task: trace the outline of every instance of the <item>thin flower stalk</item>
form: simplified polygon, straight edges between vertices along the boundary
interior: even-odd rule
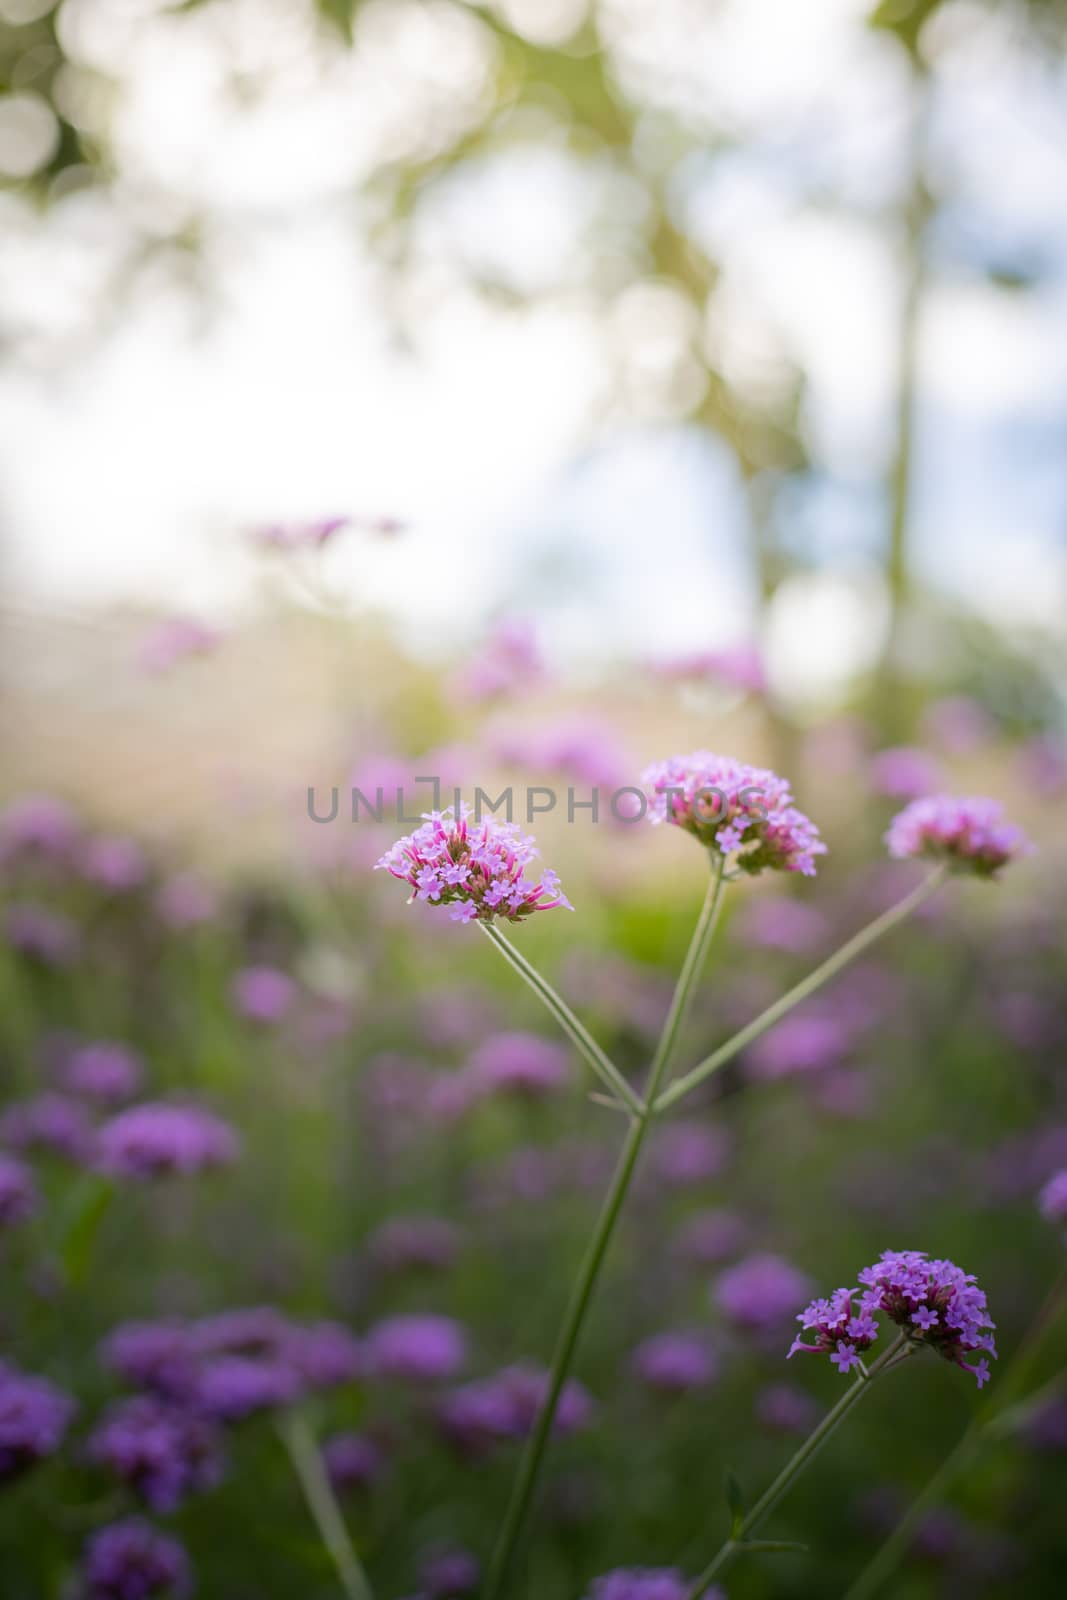
[[[869,924],[810,974],[689,1072],[676,1080],[655,1099],[653,1108],[658,1114],[675,1105],[703,1082],[729,1063],[744,1049],[796,1007],[815,993],[849,964],[908,917],[945,883],[949,867],[940,865],[909,894]]]
[[[331,1558],[347,1600],[374,1600],[373,1592],[352,1543],[336,1500],[317,1444],[308,1423],[300,1414],[293,1412],[280,1419],[279,1429],[310,1512],[323,1543]]]
[[[672,1001],[651,1065],[646,1101],[631,1124],[568,1306],[552,1363],[549,1386],[535,1427],[524,1452],[488,1572],[484,1600],[497,1600],[503,1589],[536,1487],[558,1405],[596,1286],[653,1117],[649,1106],[668,1072],[692,998],[693,989],[702,969],[718,922],[724,887],[723,857],[714,861],[704,903],[672,997]]]
[[[856,1376],[843,1396],[811,1433],[750,1511],[738,1520],[733,1531],[687,1593],[686,1600],[700,1600],[714,1580],[740,1555],[753,1550],[748,1537],[777,1505],[877,1378],[897,1363],[908,1347],[908,1336],[902,1332],[879,1358]]]

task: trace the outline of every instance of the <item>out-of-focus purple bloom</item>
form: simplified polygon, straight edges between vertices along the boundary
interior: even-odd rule
[[[381,1224],[368,1241],[368,1249],[376,1265],[385,1272],[396,1273],[412,1270],[448,1271],[454,1264],[462,1242],[462,1236],[456,1226],[441,1217],[393,1217]]]
[[[1027,789],[1047,798],[1062,794],[1067,787],[1067,742],[1061,736],[1049,733],[1035,736],[1021,746],[1018,753],[1018,767]]]
[[[199,1319],[190,1330],[192,1348],[200,1355],[238,1354],[245,1355],[276,1355],[282,1348],[292,1328],[289,1320],[275,1307],[263,1305],[237,1308]]]
[[[749,944],[796,954],[808,953],[819,946],[825,938],[828,930],[828,921],[823,912],[796,899],[780,897],[770,898],[763,897],[752,901],[745,908],[740,927],[741,937]]]
[[[419,1563],[419,1586],[430,1600],[448,1600],[452,1597],[474,1594],[480,1580],[480,1566],[478,1560],[469,1551],[453,1548],[446,1548],[429,1552]]]
[[[8,942],[13,949],[47,966],[63,967],[71,965],[79,954],[81,945],[78,929],[66,916],[34,902],[23,901],[8,904],[6,915],[6,934]]]
[[[534,1426],[548,1391],[549,1377],[543,1370],[525,1365],[515,1365],[449,1392],[438,1406],[439,1423],[447,1438],[467,1454],[478,1455],[499,1441],[526,1437]],[[586,1426],[592,1414],[592,1401],[584,1387],[572,1378],[564,1385],[553,1421],[553,1431],[561,1436],[575,1432]]]
[[[490,741],[495,755],[503,763],[537,773],[562,773],[573,779],[611,791],[626,784],[632,764],[612,725],[603,719],[585,715],[557,719],[545,726],[534,728],[518,726],[511,722],[490,731]]]
[[[956,869],[969,871],[979,877],[991,877],[1007,863],[1031,852],[1032,847],[1019,827],[1006,821],[999,803],[987,798],[958,798],[940,794],[915,800],[894,818],[885,837],[890,855],[895,859],[925,858],[948,862]]]
[[[1067,1167],[1052,1176],[1040,1192],[1039,1205],[1042,1216],[1049,1222],[1060,1224],[1067,1222]]]
[[[878,1263],[859,1272],[859,1289],[839,1288],[827,1299],[815,1299],[797,1318],[810,1338],[796,1338],[788,1355],[801,1351],[827,1354],[842,1373],[855,1364],[879,1335],[876,1313],[885,1313],[895,1323],[905,1329],[912,1343],[928,1345],[938,1354],[973,1374],[980,1389],[989,1378],[989,1364],[984,1358],[971,1366],[962,1357],[980,1351],[997,1358],[985,1296],[971,1274],[966,1274],[948,1260],[930,1260],[923,1251],[885,1251]]]
[[[852,1031],[842,1017],[828,1010],[809,1007],[799,1009],[756,1040],[747,1053],[748,1066],[754,1075],[766,1079],[780,1078],[796,1072],[810,1072],[839,1063],[850,1048]]]
[[[662,676],[677,681],[712,680],[749,693],[762,693],[766,686],[766,675],[761,654],[755,644],[739,644],[718,649],[698,651],[652,663],[653,670]]]
[[[156,1600],[183,1600],[192,1593],[192,1573],[186,1552],[176,1540],[164,1535],[140,1519],[129,1519],[100,1530],[89,1541],[84,1555],[78,1592],[79,1600]]]
[[[595,1579],[585,1600],[686,1600],[693,1581],[685,1578],[678,1569],[629,1568],[615,1570]],[[701,1600],[724,1600],[722,1591],[716,1586],[704,1590]]]
[[[697,1334],[664,1332],[646,1339],[634,1352],[632,1364],[636,1376],[651,1388],[670,1393],[682,1393],[707,1386],[718,1374],[718,1362],[706,1339]]]
[[[188,1495],[214,1488],[221,1480],[224,1468],[220,1435],[211,1422],[191,1409],[144,1395],[122,1400],[107,1413],[89,1439],[90,1458],[106,1466],[133,1489],[154,1511],[167,1512],[176,1508]]]
[[[565,1047],[534,1034],[516,1031],[493,1034],[475,1051],[467,1067],[474,1083],[486,1092],[512,1093],[528,1097],[542,1097],[565,1085],[568,1074],[568,1053]]]
[[[758,1330],[772,1328],[787,1318],[798,1299],[810,1292],[811,1281],[805,1274],[777,1255],[768,1252],[753,1255],[721,1274],[714,1288],[715,1301],[726,1316],[743,1327]]]
[[[506,617],[497,622],[479,651],[475,653],[454,680],[455,691],[459,697],[468,701],[481,702],[517,694],[540,682],[544,675],[544,664],[532,624],[519,617]]]
[[[64,1073],[64,1086],[72,1093],[100,1103],[120,1102],[136,1092],[142,1078],[142,1066],[135,1054],[123,1045],[108,1041],[97,1041],[76,1049],[69,1058]]]
[[[467,1358],[467,1339],[463,1327],[452,1318],[431,1314],[396,1315],[377,1323],[369,1332],[367,1346],[373,1370],[384,1376],[400,1380],[422,1382],[449,1380],[460,1371]]]
[[[207,923],[215,919],[219,909],[218,897],[214,888],[193,872],[181,872],[170,877],[161,885],[156,897],[156,909],[163,924],[175,931],[181,931]]]
[[[744,1219],[735,1213],[719,1209],[710,1209],[691,1215],[681,1226],[676,1237],[675,1248],[680,1258],[697,1266],[709,1266],[716,1265],[736,1254],[746,1246],[750,1230]]]
[[[0,1229],[16,1226],[28,1219],[34,1212],[38,1203],[37,1189],[31,1169],[22,1161],[15,1157],[0,1153]]]
[[[46,1151],[76,1162],[86,1161],[93,1149],[94,1135],[88,1111],[81,1101],[55,1093],[45,1093],[28,1100],[12,1103],[0,1120],[0,1141],[13,1149]]]
[[[778,1383],[766,1386],[757,1396],[756,1413],[758,1420],[766,1427],[784,1433],[806,1434],[813,1426],[818,1416],[818,1406],[806,1391],[790,1384]]]
[[[140,887],[147,875],[147,863],[142,849],[135,839],[125,836],[96,835],[86,840],[80,853],[79,866],[85,880],[108,892],[121,893]]]
[[[189,658],[211,654],[222,642],[223,636],[221,632],[193,618],[177,616],[160,621],[150,629],[141,641],[138,653],[139,663],[143,670],[152,673],[164,673]]]
[[[725,1129],[692,1123],[676,1122],[661,1129],[653,1145],[652,1166],[660,1182],[672,1188],[685,1188],[705,1183],[723,1170],[729,1157],[730,1139]]]
[[[150,1101],[123,1111],[104,1124],[98,1133],[97,1158],[101,1170],[117,1178],[140,1180],[175,1174],[190,1174],[230,1164],[238,1156],[238,1139],[233,1129],[219,1118],[198,1107]]]
[[[379,1443],[367,1433],[345,1432],[330,1437],[323,1444],[321,1453],[333,1487],[340,1492],[357,1489],[366,1490],[381,1476],[385,1466],[385,1455]]]
[[[641,780],[650,791],[649,819],[653,824],[668,822],[685,829],[711,850],[736,858],[737,868],[753,876],[766,869],[793,871],[809,876],[815,875],[815,858],[827,852],[814,823],[794,806],[789,784],[775,774],[704,750],[671,758],[646,768]]]
[[[29,794],[13,799],[0,815],[0,862],[27,856],[63,860],[71,853],[80,835],[80,826],[72,810],[58,798],[45,794]]]
[[[1030,1447],[1038,1451],[1052,1453],[1067,1452],[1067,1395],[1056,1395],[1038,1407],[1036,1411],[1023,1421],[1022,1436]]]
[[[129,1383],[172,1398],[188,1397],[193,1393],[196,1383],[196,1358],[189,1328],[181,1322],[131,1322],[117,1326],[102,1343],[101,1356],[107,1366]]]
[[[870,770],[872,786],[876,792],[895,799],[913,799],[936,790],[941,781],[941,774],[938,764],[929,754],[917,748],[901,746],[884,749],[872,758]]]
[[[517,823],[499,823],[489,816],[480,822],[472,821],[469,808],[462,806],[458,820],[450,809],[432,814],[412,835],[401,838],[375,865],[412,887],[412,898],[450,906],[450,919],[461,922],[480,921],[490,923],[498,916],[514,923],[537,911],[570,906],[555,873],[545,868],[538,883],[525,878],[525,870],[538,854],[533,838],[522,835]]]
[[[73,1400],[45,1379],[21,1373],[10,1367],[0,1366],[0,1483],[19,1475],[39,1460],[54,1453],[61,1445],[76,1408]]]
[[[924,729],[951,755],[967,755],[982,746],[995,735],[996,725],[990,714],[979,701],[964,695],[951,695],[935,701],[925,710],[923,717]]]
[[[223,1423],[233,1424],[261,1411],[276,1409],[290,1404],[299,1397],[302,1387],[300,1378],[294,1367],[282,1361],[241,1355],[223,1355],[206,1361],[199,1374],[196,1390],[196,1405],[203,1414]]]
[[[238,972],[233,982],[233,999],[237,1010],[249,1020],[263,1024],[275,1024],[281,1021],[290,1009],[295,997],[296,987],[293,979],[286,973],[268,966],[253,966]]]
[[[314,1390],[338,1387],[363,1376],[367,1367],[367,1360],[362,1346],[348,1328],[337,1322],[322,1321],[306,1325],[292,1325],[282,1344],[282,1358],[290,1363],[306,1387]]]

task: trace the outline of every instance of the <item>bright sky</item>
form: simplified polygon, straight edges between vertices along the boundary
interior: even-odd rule
[[[746,633],[752,608],[733,472],[714,447],[652,414],[604,426],[609,331],[653,366],[673,335],[671,303],[633,297],[605,318],[579,290],[522,313],[488,306],[462,286],[461,260],[488,261],[532,289],[567,280],[591,209],[627,207],[634,197],[541,146],[448,191],[425,218],[414,302],[417,348],[400,347],[383,313],[383,273],[360,245],[355,189],[383,156],[432,144],[434,116],[412,119],[413,105],[462,121],[481,94],[487,58],[478,27],[449,7],[379,0],[366,9],[354,55],[324,54],[290,4],[258,0],[166,19],[149,0],[67,0],[68,34],[79,55],[119,76],[120,208],[162,224],[199,210],[209,214],[209,301],[198,314],[157,268],[125,291],[102,327],[95,295],[123,237],[105,200],[71,196],[42,220],[9,199],[1,203],[0,320],[23,334],[23,360],[0,371],[0,513],[8,547],[7,587],[20,603],[78,608],[127,598],[221,615],[248,604],[255,577],[240,531],[256,521],[348,511],[397,514],[412,524],[405,541],[339,559],[351,594],[369,596],[426,646],[470,633],[493,606],[541,605],[548,571],[566,572],[565,596],[552,598],[546,631],[563,652],[690,649]],[[762,355],[769,333],[804,362],[813,383],[806,428],[823,473],[797,534],[824,567],[782,595],[770,642],[781,669],[832,679],[876,646],[882,604],[870,572],[882,525],[870,485],[882,459],[893,393],[897,279],[879,213],[896,192],[907,82],[893,49],[861,27],[857,0],[612,0],[604,8],[624,45],[624,69],[755,142],[745,154],[696,164],[678,199],[690,228],[725,256],[728,282],[715,338],[739,371]],[[1059,81],[1014,57],[998,23],[975,28],[976,7],[959,3],[942,20],[946,63],[935,125],[936,170],[967,202],[946,217],[922,344],[924,439],[917,518],[922,571],[1010,623],[1055,624],[1067,604],[1062,435],[1067,403],[1067,98]],[[988,287],[974,270],[975,246],[1011,257],[1038,255],[1046,271],[1040,288],[1026,297]],[[578,0],[507,0],[513,23],[561,37],[583,8]],[[849,208],[798,204],[799,186],[833,191]],[[235,67],[263,87],[236,103],[226,69]]]

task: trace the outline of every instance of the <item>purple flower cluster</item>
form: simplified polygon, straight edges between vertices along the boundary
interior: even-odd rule
[[[389,1316],[369,1330],[367,1342],[369,1361],[373,1371],[387,1377],[405,1381],[422,1382],[443,1381],[455,1377],[465,1363],[467,1355],[467,1341],[464,1328],[451,1317],[429,1314]]]
[[[816,1299],[796,1318],[812,1339],[796,1338],[788,1355],[801,1351],[829,1354],[831,1362],[843,1373],[860,1364],[862,1355],[875,1341],[880,1331],[875,1315],[882,1312],[905,1331],[913,1345],[927,1345],[944,1358],[974,1374],[980,1389],[990,1377],[989,1364],[984,1357],[972,1366],[963,1357],[981,1351],[997,1358],[985,1295],[976,1285],[976,1279],[947,1260],[930,1260],[923,1251],[885,1251],[879,1262],[858,1274],[859,1289],[839,1288],[827,1299]]]
[[[1048,1221],[1054,1223],[1067,1223],[1067,1168],[1055,1173],[1042,1188],[1039,1198],[1039,1206],[1042,1216]]]
[[[11,1104],[0,1120],[0,1141],[17,1151],[36,1150],[52,1153],[77,1163],[88,1159],[93,1146],[93,1129],[88,1111],[81,1102],[67,1096],[50,1092]]]
[[[191,1568],[183,1547],[175,1540],[162,1534],[141,1519],[132,1518],[100,1530],[89,1542],[83,1559],[79,1600],[152,1600],[156,1597],[181,1600],[192,1592]]]
[[[35,1182],[30,1168],[18,1158],[0,1153],[0,1229],[16,1226],[31,1216],[36,1208],[38,1199]]]
[[[20,1474],[39,1460],[54,1453],[60,1447],[75,1410],[74,1402],[65,1394],[43,1378],[24,1374],[8,1366],[0,1366],[0,1483]]]
[[[325,1440],[322,1449],[323,1460],[333,1486],[338,1492],[368,1488],[380,1477],[385,1465],[385,1454],[380,1444],[367,1433],[343,1432]]]
[[[586,1600],[685,1600],[693,1584],[676,1569],[631,1568],[615,1570],[595,1579]],[[722,1591],[716,1586],[703,1591],[702,1600],[723,1600]]]
[[[799,1298],[810,1292],[812,1285],[807,1276],[779,1256],[768,1253],[756,1253],[720,1275],[714,1291],[715,1300],[723,1313],[738,1325],[756,1332],[772,1328],[783,1321]]]
[[[143,1181],[169,1174],[188,1174],[229,1164],[237,1158],[239,1146],[237,1136],[229,1125],[203,1109],[189,1105],[146,1102],[119,1113],[98,1131],[97,1158],[100,1169],[113,1177]]]
[[[446,1438],[466,1455],[478,1456],[502,1441],[526,1438],[533,1428],[547,1392],[548,1374],[531,1366],[517,1365],[505,1368],[489,1377],[466,1384],[445,1396],[438,1410],[439,1423]],[[587,1425],[592,1414],[592,1401],[582,1385],[572,1378],[564,1384],[552,1427],[557,1435],[565,1435],[578,1431]]]
[[[492,922],[497,916],[515,922],[537,911],[570,906],[553,871],[545,869],[538,883],[525,878],[525,870],[538,854],[533,838],[521,835],[518,824],[497,822],[491,818],[472,822],[469,808],[463,806],[457,819],[451,809],[427,815],[427,820],[411,835],[398,840],[375,865],[410,885],[413,898],[450,906],[451,920]]]
[[[653,1335],[638,1346],[634,1353],[632,1363],[635,1375],[650,1388],[666,1393],[683,1393],[693,1389],[705,1387],[713,1381],[718,1371],[718,1362],[706,1339],[697,1334],[669,1331]]]
[[[506,1032],[492,1035],[472,1054],[467,1070],[473,1085],[486,1093],[511,1093],[532,1098],[544,1096],[563,1086],[567,1078],[568,1054],[566,1047],[526,1032]]]
[[[827,852],[814,823],[794,805],[789,783],[771,772],[703,750],[652,764],[641,777],[651,794],[649,817],[654,824],[669,822],[693,834],[705,846],[725,856],[735,856],[737,868],[753,876],[766,869],[815,874],[815,858]]]
[[[894,818],[885,837],[889,853],[895,859],[924,858],[948,862],[957,869],[967,870],[980,877],[991,877],[1008,862],[1031,852],[1032,847],[1021,829],[1005,820],[1001,806],[989,798],[958,798],[941,794],[915,800]]]
[[[91,1459],[105,1465],[134,1490],[153,1511],[172,1512],[189,1494],[214,1488],[222,1479],[224,1467],[221,1435],[211,1421],[189,1408],[147,1394],[121,1400],[107,1413],[90,1438],[89,1451]]]
[[[103,1103],[120,1102],[136,1093],[143,1072],[140,1062],[132,1052],[120,1044],[107,1041],[97,1041],[78,1048],[72,1054],[66,1066],[63,1081],[69,1091],[86,1099]]]

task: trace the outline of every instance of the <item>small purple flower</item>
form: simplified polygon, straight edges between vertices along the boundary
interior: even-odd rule
[[[454,1548],[444,1548],[428,1553],[419,1564],[419,1578],[420,1588],[430,1600],[448,1600],[452,1597],[471,1595],[477,1589],[480,1578],[480,1566],[477,1558],[467,1551]]]
[[[362,1346],[348,1328],[338,1322],[323,1321],[306,1325],[294,1325],[285,1337],[282,1347],[282,1357],[291,1364],[306,1387],[312,1390],[323,1390],[339,1387],[363,1376],[367,1368],[367,1359]]]
[[[810,1007],[799,1009],[772,1028],[751,1046],[747,1058],[751,1071],[762,1079],[775,1079],[798,1073],[812,1072],[840,1063],[852,1042],[852,1030],[841,1015]]]
[[[595,1579],[585,1600],[685,1600],[693,1583],[677,1569],[630,1568],[615,1570]],[[704,1591],[701,1600],[724,1600],[722,1591],[716,1586]]]
[[[697,1266],[714,1266],[739,1253],[746,1245],[749,1235],[748,1225],[742,1217],[728,1210],[710,1209],[695,1213],[682,1224],[676,1237],[675,1248],[680,1258]]]
[[[88,1159],[93,1147],[94,1133],[87,1109],[80,1101],[55,1093],[46,1093],[28,1100],[13,1103],[0,1119],[0,1141],[16,1150],[46,1151],[76,1163]]]
[[[139,1519],[129,1519],[100,1530],[88,1542],[82,1564],[79,1600],[159,1600],[183,1600],[193,1592],[191,1570],[185,1550],[177,1541],[160,1533],[149,1524]]]
[[[105,1365],[127,1382],[161,1395],[177,1399],[190,1397],[196,1387],[196,1360],[190,1331],[185,1324],[174,1322],[128,1322],[115,1327],[103,1342],[100,1353]]]
[[[1058,1224],[1067,1222],[1067,1168],[1055,1173],[1044,1186],[1039,1196],[1039,1206],[1041,1214],[1047,1221]]]
[[[47,794],[27,794],[12,800],[0,816],[0,861],[29,857],[61,861],[68,857],[80,836],[80,827],[72,810],[62,800]]]
[[[746,906],[741,927],[742,937],[750,944],[794,954],[804,954],[819,946],[826,936],[828,925],[824,913],[798,899],[778,897],[756,899]]]
[[[538,854],[533,838],[522,835],[517,823],[497,823],[491,816],[476,822],[465,805],[456,818],[451,808],[431,815],[414,833],[399,840],[375,865],[412,887],[411,900],[424,899],[439,905],[449,905],[452,920],[492,922],[496,917],[518,922],[534,912],[561,907],[571,909],[554,872],[544,870],[538,883],[526,878],[525,871]],[[449,884],[445,875],[457,866],[470,867],[469,876],[461,882]],[[432,893],[422,887],[419,878],[430,867],[437,887]]]
[[[720,1276],[714,1290],[715,1300],[726,1316],[743,1327],[759,1330],[771,1328],[788,1316],[792,1307],[811,1287],[808,1277],[781,1257],[769,1253],[753,1254]]]
[[[937,762],[921,749],[901,746],[886,749],[874,756],[871,762],[871,782],[876,792],[895,799],[912,799],[935,790],[942,778]]]
[[[287,974],[275,968],[263,965],[246,968],[237,974],[233,983],[233,998],[236,1009],[250,1021],[266,1025],[276,1024],[284,1018],[292,1006],[296,991],[294,980]]]
[[[512,616],[502,618],[496,623],[481,649],[456,677],[454,685],[457,695],[464,700],[480,702],[512,696],[540,681],[544,673],[544,665],[534,629],[526,619]]]
[[[102,1171],[120,1179],[145,1180],[172,1174],[190,1174],[230,1164],[238,1155],[238,1137],[227,1123],[199,1107],[155,1102],[140,1104],[116,1115],[101,1128],[98,1138],[98,1160]]]
[[[37,1208],[38,1198],[36,1186],[31,1169],[22,1161],[15,1157],[0,1153],[0,1229],[17,1226],[29,1218]]]
[[[506,1032],[490,1036],[474,1053],[468,1065],[468,1070],[474,1082],[485,1092],[511,1093],[525,1097],[536,1098],[550,1094],[566,1084],[568,1073],[568,1053],[565,1047],[530,1033]]]
[[[6,934],[8,942],[13,949],[45,966],[64,967],[73,964],[79,953],[81,943],[78,929],[66,916],[34,902],[9,903],[6,914]]]
[[[941,794],[915,800],[894,819],[885,837],[890,856],[896,859],[925,858],[947,862],[958,870],[967,870],[980,877],[991,877],[1008,862],[1030,853],[1033,848],[1019,827],[1006,821],[999,803],[987,798],[957,798]]]
[[[730,1147],[729,1135],[722,1128],[679,1122],[667,1126],[660,1131],[653,1146],[652,1159],[656,1175],[666,1187],[681,1189],[705,1184],[722,1171],[728,1159]]]
[[[462,1236],[454,1225],[442,1218],[413,1216],[391,1218],[381,1224],[368,1240],[368,1250],[376,1265],[382,1272],[397,1273],[414,1270],[447,1271],[453,1266],[462,1243]]]
[[[221,1439],[213,1424],[187,1407],[168,1403],[151,1396],[138,1396],[118,1402],[105,1416],[89,1439],[90,1458],[106,1466],[131,1487],[153,1511],[172,1512],[188,1495],[214,1488],[224,1475]]]
[[[163,924],[175,931],[183,931],[212,921],[218,915],[218,898],[211,886],[192,872],[181,872],[168,879],[161,885],[156,898],[156,909]]]
[[[440,1426],[447,1439],[467,1456],[477,1457],[501,1441],[525,1438],[532,1430],[547,1392],[548,1375],[537,1368],[521,1365],[506,1368],[491,1376],[450,1391],[440,1402],[437,1413]],[[592,1413],[592,1402],[585,1388],[572,1378],[564,1385],[553,1421],[553,1431],[561,1437],[586,1427]]]
[[[790,1384],[779,1383],[769,1385],[761,1391],[757,1398],[756,1413],[758,1420],[765,1426],[778,1432],[805,1434],[811,1429],[818,1415],[818,1408],[809,1394],[804,1390]]]
[[[794,806],[789,784],[775,774],[704,750],[651,765],[642,775],[642,782],[652,791],[648,817],[653,824],[668,822],[684,829],[709,848],[726,856],[735,855],[738,869],[754,876],[766,869],[799,872],[809,877],[815,874],[815,858],[827,852],[814,823]]]
[[[963,1357],[979,1352],[997,1357],[985,1296],[973,1278],[947,1260],[929,1259],[923,1251],[886,1251],[878,1263],[859,1272],[859,1288],[839,1288],[827,1299],[815,1299],[798,1317],[807,1336],[796,1338],[788,1355],[801,1351],[827,1354],[843,1373],[855,1364],[848,1352],[864,1352],[879,1334],[874,1314],[881,1311],[906,1332],[914,1345],[927,1345],[939,1355],[972,1373],[981,1388],[991,1375],[985,1357],[972,1366]]]
[[[86,841],[82,848],[79,862],[81,873],[85,880],[110,893],[123,893],[139,887],[147,877],[147,863],[140,845],[131,837],[97,835]]]
[[[333,1487],[339,1492],[368,1489],[381,1475],[385,1465],[384,1452],[376,1440],[366,1433],[344,1432],[333,1436],[325,1441],[322,1447],[323,1459]]]
[[[234,1424],[262,1411],[282,1408],[299,1398],[302,1388],[300,1377],[292,1366],[281,1361],[240,1355],[223,1355],[207,1361],[200,1372],[196,1389],[196,1405],[203,1414],[222,1423]]]
[[[407,1381],[423,1382],[449,1380],[457,1374],[466,1361],[467,1341],[464,1328],[452,1318],[430,1314],[393,1316],[378,1323],[369,1332],[367,1343],[372,1369],[384,1376]]]
[[[16,1477],[39,1460],[54,1453],[59,1449],[76,1408],[73,1400],[45,1379],[21,1373],[12,1368],[0,1366],[0,1482]]]
[[[717,1375],[718,1363],[706,1340],[697,1334],[664,1332],[653,1336],[643,1342],[634,1353],[632,1364],[636,1376],[651,1388],[670,1393],[684,1393],[696,1388],[706,1387]]]
[[[107,1041],[98,1041],[76,1049],[69,1059],[64,1074],[64,1085],[69,1092],[103,1104],[119,1102],[132,1096],[138,1089],[142,1075],[141,1063],[134,1053],[120,1044]]]

